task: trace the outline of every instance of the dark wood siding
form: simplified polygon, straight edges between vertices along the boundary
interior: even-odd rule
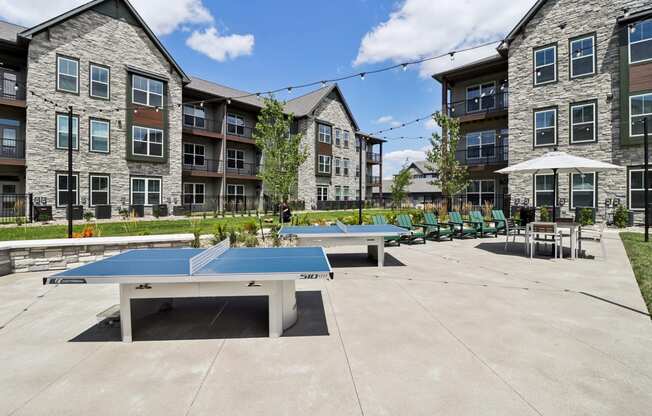
[[[652,90],[652,63],[644,63],[640,64],[630,65],[629,72],[629,91],[634,92]]]

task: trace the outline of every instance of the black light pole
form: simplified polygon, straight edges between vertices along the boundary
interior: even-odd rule
[[[72,181],[73,175],[73,107],[69,105],[68,118],[68,167],[67,188],[68,202],[67,206],[68,212],[68,238],[72,238],[73,232],[73,215],[72,217],[73,201]]]
[[[643,179],[644,195],[644,200],[645,208],[644,213],[645,217],[644,221],[645,227],[645,242],[649,242],[649,195],[648,197],[649,189],[648,177],[649,165],[649,158],[648,153],[649,149],[648,136],[648,129],[647,116],[643,120],[644,146],[644,175]]]
[[[359,150],[359,195],[358,200],[359,222],[358,220],[360,226],[363,222],[362,215],[362,192],[363,160],[363,139],[360,135]],[[365,170],[365,176],[366,174],[366,168]]]
[[[557,168],[553,168],[553,196],[552,217],[552,222],[555,222],[556,213],[557,197]]]

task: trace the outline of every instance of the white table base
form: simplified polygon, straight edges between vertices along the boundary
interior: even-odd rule
[[[313,246],[330,247],[353,246],[367,246],[367,253],[370,258],[377,260],[377,264],[380,269],[384,266],[384,236],[369,237],[339,236],[330,237],[320,236],[314,237],[307,235],[303,235],[296,238],[297,246]]]

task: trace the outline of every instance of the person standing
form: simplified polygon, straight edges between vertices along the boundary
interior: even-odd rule
[[[281,213],[281,222],[284,223],[289,223],[291,220],[292,215],[291,212],[289,205],[285,202],[284,201],[281,205],[280,209]]]

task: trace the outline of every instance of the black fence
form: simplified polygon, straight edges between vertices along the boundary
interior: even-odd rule
[[[31,194],[0,194],[0,223],[8,224],[9,223],[19,223],[31,222],[33,217],[32,213],[33,211],[33,200]]]
[[[459,101],[448,104],[448,115],[451,117],[457,117],[474,114],[488,113],[506,110],[509,107],[508,92],[500,92],[496,94],[488,94]]]

